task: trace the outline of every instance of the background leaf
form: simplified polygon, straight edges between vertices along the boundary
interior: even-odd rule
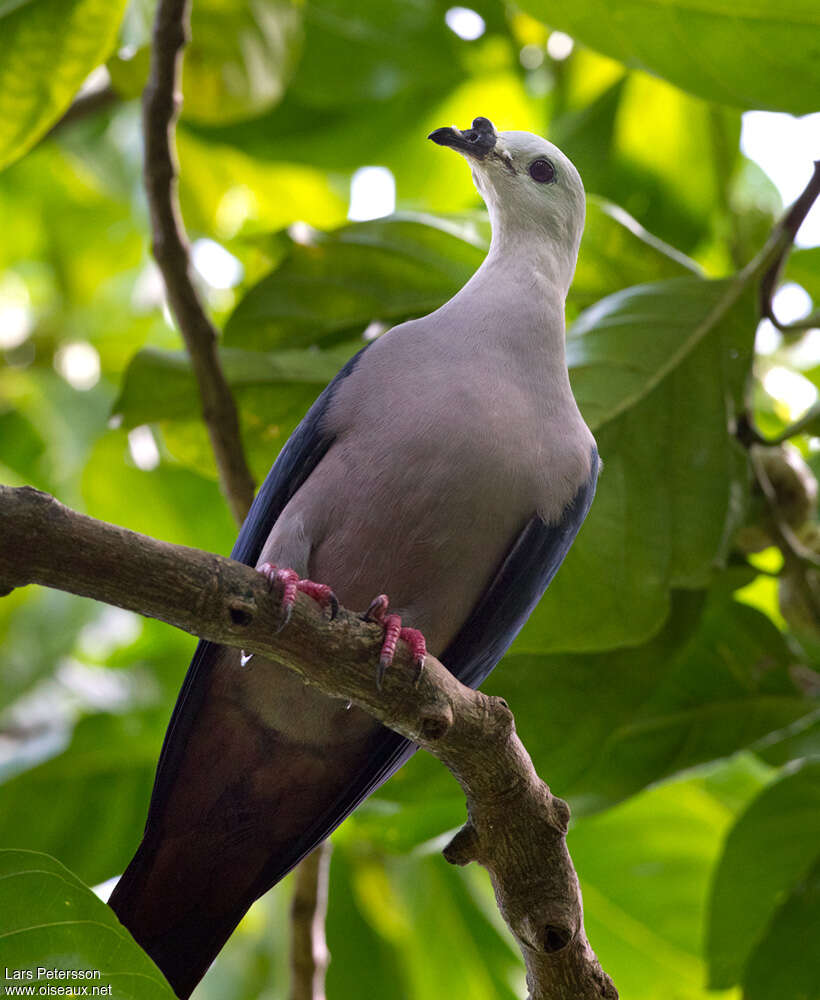
[[[785,999],[807,995],[817,982],[818,963],[812,946],[802,952],[800,937],[818,916],[817,872],[820,838],[820,763],[807,763],[764,789],[730,831],[716,872],[711,896],[708,947],[711,986],[721,989],[742,981],[750,996],[776,995]]]
[[[64,111],[86,77],[110,53],[126,0],[27,0],[23,3],[0,6],[0,31],[4,37],[0,56],[0,168],[19,157],[36,142]]]
[[[34,972],[35,990],[45,984],[36,980],[37,968],[99,972],[91,981],[48,983],[52,988],[79,985],[111,987],[110,995],[121,1000],[172,1000],[174,995],[161,973],[134,941],[112,912],[69,870],[53,858],[38,852],[0,849],[0,904],[3,914],[3,957],[7,968]]]
[[[708,99],[735,106],[785,110],[799,115],[816,110],[816,103],[810,100],[807,85],[820,86],[817,57],[820,47],[820,16],[812,5],[798,0],[778,4],[771,0],[759,0],[739,10],[710,0],[705,0],[694,7],[678,2],[658,4],[619,4],[616,8],[590,2],[547,4],[544,0],[525,0],[524,8],[553,27],[567,32],[584,43],[631,66],[647,69],[683,88]]]

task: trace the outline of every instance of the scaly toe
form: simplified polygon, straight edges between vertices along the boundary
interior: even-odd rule
[[[339,602],[334,592],[329,586],[306,579],[300,579],[297,583],[297,589],[306,594],[316,601],[323,608],[330,608],[330,621],[335,619],[339,610]]]
[[[415,670],[413,682],[414,687],[418,687],[423,673],[427,653],[426,646],[426,641],[423,633],[418,630],[410,628],[401,628],[399,638],[409,646],[415,665]]]
[[[376,679],[377,688],[381,689],[384,676],[388,668],[392,665],[398,640],[401,632],[401,619],[399,615],[391,614],[383,618],[384,633]]]
[[[277,635],[290,622],[297,592],[301,591],[309,596],[323,608],[330,607],[330,621],[338,615],[339,603],[334,591],[327,585],[300,578],[297,572],[288,568],[279,568],[274,564],[265,562],[257,570],[267,579],[271,589],[276,586],[281,587],[281,612],[280,623],[277,629]]]

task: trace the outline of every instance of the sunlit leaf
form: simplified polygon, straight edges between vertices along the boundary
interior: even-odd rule
[[[706,99],[746,108],[761,108],[803,114],[816,110],[816,94],[820,86],[817,55],[820,50],[820,15],[814,5],[803,0],[758,0],[742,8],[729,7],[714,0],[704,0],[695,7],[675,0],[661,4],[634,3],[606,6],[587,0],[554,3],[543,0],[525,0],[523,7],[551,27],[565,31],[578,40],[633,67],[646,69]]]
[[[67,107],[85,78],[107,56],[114,44],[116,31],[125,6],[125,0],[27,0],[21,3],[4,4],[0,9],[0,34],[4,40],[0,52],[0,168],[19,157],[39,139]]]
[[[656,1000],[661,996],[676,1000],[709,1000],[700,946],[711,873],[723,834],[733,814],[696,779],[668,784],[649,791],[613,810],[580,820],[571,830],[568,841],[583,891],[585,926],[593,947],[623,996],[636,1000]],[[740,1000],[734,993],[726,1000]]]

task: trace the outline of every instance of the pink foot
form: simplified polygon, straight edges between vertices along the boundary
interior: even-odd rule
[[[311,597],[324,609],[330,607],[330,621],[335,618],[339,609],[339,603],[333,591],[329,586],[306,579],[301,579],[293,569],[281,568],[266,562],[257,569],[268,581],[271,587],[277,586],[281,587],[281,596],[282,618],[278,631],[285,627],[290,620],[297,592],[301,591]]]
[[[367,621],[376,621],[383,625],[385,631],[376,678],[377,688],[381,689],[386,670],[392,665],[398,641],[404,641],[409,646],[416,668],[414,679],[414,686],[418,685],[422,674],[427,653],[424,635],[416,629],[402,627],[400,615],[386,613],[390,602],[387,595],[381,594],[373,600],[362,618]]]

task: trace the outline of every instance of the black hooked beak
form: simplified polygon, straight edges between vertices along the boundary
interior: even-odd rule
[[[477,116],[474,120],[470,129],[461,131],[453,127],[445,127],[437,129],[427,137],[439,145],[450,147],[480,160],[484,159],[494,148],[498,139],[493,124],[486,118]]]

